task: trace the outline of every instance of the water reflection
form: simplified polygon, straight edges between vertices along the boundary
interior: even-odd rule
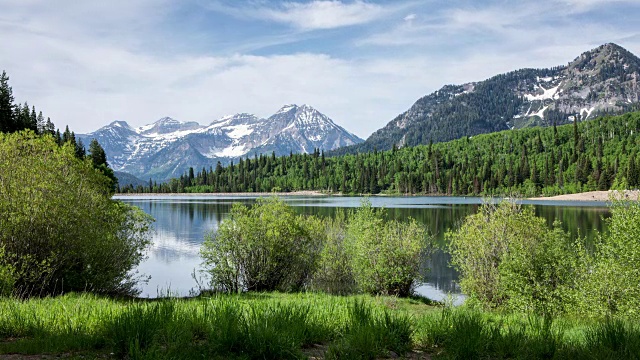
[[[123,201],[141,208],[156,219],[152,245],[148,258],[137,268],[140,272],[151,276],[149,283],[142,287],[142,297],[153,297],[168,291],[175,294],[188,295],[190,290],[197,286],[191,274],[200,268],[199,249],[206,233],[216,230],[220,222],[228,216],[233,203],[253,204],[256,199],[252,197],[151,196],[147,197],[121,197]],[[411,217],[425,226],[433,237],[437,247],[430,259],[425,259],[422,268],[426,283],[417,289],[428,296],[441,299],[446,293],[459,294],[460,290],[456,282],[458,275],[449,265],[450,256],[446,251],[445,234],[448,230],[457,228],[464,217],[477,211],[482,199],[476,198],[428,197],[377,197],[369,199],[374,207],[386,207],[389,218],[402,220]],[[536,214],[546,219],[550,226],[556,220],[562,221],[562,227],[574,236],[578,235],[592,239],[598,231],[603,231],[605,227],[604,219],[610,215],[604,203],[580,203],[572,202],[546,203],[528,201],[535,209]],[[338,209],[358,207],[363,199],[359,197],[286,197],[285,201],[294,207],[297,213],[331,217],[335,215]]]

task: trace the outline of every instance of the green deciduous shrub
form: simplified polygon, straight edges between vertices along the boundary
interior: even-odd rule
[[[322,249],[317,269],[312,279],[311,288],[328,293],[345,295],[357,292],[357,288],[353,274],[351,260],[347,254],[346,249],[346,215],[344,211],[339,211],[334,218],[328,218],[324,219],[326,235],[326,240]]]
[[[6,257],[4,248],[0,246],[0,296],[5,296],[10,295],[13,289],[15,282],[15,270],[12,265],[8,262]]]
[[[463,291],[484,306],[492,308],[502,307],[520,311],[533,311],[545,314],[564,312],[571,302],[573,290],[578,279],[578,261],[580,252],[576,250],[568,235],[560,229],[560,224],[556,223],[553,229],[548,228],[544,219],[536,217],[532,208],[524,207],[514,203],[504,202],[497,205],[484,204],[478,213],[467,217],[458,230],[446,233],[450,243],[453,264],[460,272],[460,283]]]
[[[321,219],[296,215],[290,207],[277,198],[261,199],[251,208],[236,203],[232,209],[230,218],[223,221],[217,231],[207,235],[201,250],[205,271],[210,274],[212,287],[216,290],[227,292],[258,291],[294,291],[304,288],[337,294],[346,294],[358,292],[404,296],[410,295],[419,273],[421,261],[426,250],[430,249],[425,230],[413,220],[405,223],[385,220],[384,209],[374,209],[367,201],[356,211],[350,212],[347,219],[343,212],[334,218]]]
[[[385,209],[374,209],[369,201],[365,201],[360,208],[351,214],[347,225],[346,252],[351,261],[352,272],[359,289],[367,293],[406,296],[410,295],[416,280],[419,276],[419,267],[421,258],[425,251],[429,250],[429,244],[425,229],[412,218],[407,222],[385,221]]]
[[[258,199],[257,204],[250,208],[240,204],[234,204],[230,218],[222,222],[216,232],[208,234],[202,247],[201,253],[206,271],[211,275],[211,284],[214,289],[230,292],[249,291],[297,290],[303,287],[314,272],[325,237],[324,228],[321,221],[313,217],[305,217],[297,215],[283,201],[276,198]]]
[[[13,293],[20,296],[55,294],[72,291],[90,291],[102,293],[134,293],[137,279],[130,272],[140,261],[149,242],[147,234],[151,219],[141,211],[111,199],[109,179],[93,167],[90,160],[79,161],[74,154],[75,149],[69,145],[59,147],[50,136],[39,137],[30,131],[11,134],[0,134],[0,246],[5,248],[5,261],[12,266],[15,283]]]
[[[640,317],[640,203],[627,201],[614,200],[611,206],[612,215],[608,220],[608,230],[597,238],[592,252],[585,252],[585,260],[583,264],[582,277],[577,287],[580,309],[584,314],[592,316],[618,316],[636,318]]]

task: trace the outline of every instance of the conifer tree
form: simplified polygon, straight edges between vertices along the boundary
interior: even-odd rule
[[[91,159],[95,167],[102,165],[108,166],[106,155],[105,151],[95,138],[90,143],[89,150]],[[67,129],[68,131],[68,126]]]
[[[40,134],[45,134],[46,132],[46,122],[43,115],[42,111],[40,111],[37,116],[36,120],[37,128],[37,132]]]
[[[635,162],[635,155],[632,153],[629,158],[626,176],[628,185],[632,188],[638,185],[637,181],[638,175],[638,173]]]
[[[0,76],[0,132],[12,132],[16,130],[15,118],[14,113],[14,99],[12,89],[8,84],[9,78],[4,70]]]
[[[31,111],[29,118],[29,122],[27,128],[32,130],[37,133],[38,133],[38,119],[36,111],[34,106],[32,106]]]
[[[78,159],[83,159],[86,155],[86,150],[83,142],[82,139],[78,139],[78,140],[75,145],[75,154]]]
[[[45,124],[45,131],[43,132],[53,135],[57,134],[56,133],[55,125],[53,123],[50,118],[47,118],[47,120]]]
[[[109,166],[107,160],[106,154],[104,150],[97,140],[93,139],[90,143],[89,150],[91,159],[94,167],[102,172],[106,176],[111,180],[111,191],[114,192],[116,191],[118,180],[113,171]],[[68,135],[71,137],[71,134]]]

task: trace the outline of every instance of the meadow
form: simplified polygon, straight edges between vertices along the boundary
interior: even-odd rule
[[[67,294],[59,297],[23,300],[0,299],[0,354],[39,355],[37,357],[157,359],[376,359],[381,358],[444,359],[638,359],[640,352],[640,329],[636,324],[619,320],[595,320],[571,318],[544,318],[540,316],[481,311],[465,306],[456,308],[418,298],[375,297],[366,295],[350,296],[336,296],[313,293],[284,294],[278,293],[251,293],[239,295],[213,295],[187,299],[171,298],[149,300],[141,299],[114,299],[85,294]]]

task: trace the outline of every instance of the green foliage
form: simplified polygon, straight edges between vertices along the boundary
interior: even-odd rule
[[[218,165],[196,172],[192,178],[187,174],[153,188],[138,189],[142,191],[165,192],[268,192],[277,187],[285,192],[301,190],[314,190],[335,193],[375,194],[380,193],[470,195],[519,194],[527,197],[542,194],[547,196],[611,188],[617,179],[616,187],[634,188],[640,186],[640,159],[636,156],[640,151],[640,143],[637,135],[640,131],[640,112],[612,117],[608,116],[575,124],[580,141],[574,142],[574,125],[502,131],[441,143],[381,151],[326,157],[318,149],[312,154],[295,154],[279,157],[264,155],[243,159],[231,166]],[[628,182],[621,182],[625,176]]]
[[[326,229],[326,240],[322,249],[317,269],[312,279],[311,288],[328,293],[345,295],[357,292],[357,289],[351,266],[351,260],[348,255],[346,249],[346,220],[344,212],[338,212],[335,218],[324,218]]]
[[[90,155],[89,156],[94,167],[95,168],[103,173],[110,181],[109,186],[112,192],[115,192],[118,184],[118,180],[113,170],[109,167],[106,154],[104,150],[97,140],[93,139],[90,143],[89,150]],[[76,154],[80,156],[84,156],[84,150],[79,147],[81,146],[76,146]],[[68,133],[68,127],[67,130]]]
[[[107,179],[87,161],[80,161],[75,156],[75,148],[70,144],[59,147],[50,136],[39,137],[31,131],[9,134],[0,134],[0,230],[0,246],[4,247],[6,260],[15,268],[15,294],[21,296],[56,294],[69,291],[90,291],[102,293],[133,293],[136,280],[129,271],[139,263],[149,242],[147,235],[151,219],[140,210],[111,200]]]
[[[551,318],[531,315],[482,312],[465,306],[453,308],[445,307],[440,310],[429,306],[412,304],[413,300],[364,296],[348,297],[317,294],[265,294],[223,295],[190,299],[168,299],[123,301],[86,295],[68,294],[60,297],[25,300],[0,299],[0,354],[18,354],[94,358],[113,357],[135,359],[270,359],[319,358],[363,359],[403,357],[408,349],[415,349],[405,358],[471,359],[637,359],[640,352],[640,328],[637,323],[618,319],[594,320],[579,318]]]
[[[0,132],[6,132],[15,131],[16,129],[15,119],[13,111],[14,107],[14,99],[12,89],[8,83],[9,78],[4,70],[0,76]]]
[[[230,218],[224,220],[216,232],[208,234],[201,249],[205,269],[211,276],[211,285],[216,290],[229,292],[313,289],[335,294],[348,294],[360,291],[375,294],[391,294],[405,297],[411,294],[415,280],[419,277],[419,269],[422,257],[430,248],[423,228],[413,219],[406,223],[385,220],[384,210],[372,208],[370,203],[364,203],[356,212],[350,213],[348,221],[343,213],[333,218],[318,219],[295,214],[289,206],[277,198],[260,199],[251,209],[239,204],[234,204]]]
[[[584,314],[591,316],[618,316],[636,318],[640,317],[640,269],[637,264],[640,257],[640,204],[636,201],[631,202],[618,199],[613,201],[611,208],[612,215],[608,220],[608,227],[607,232],[601,235],[596,241],[595,248],[583,263],[583,277],[578,287],[581,308]]]
[[[299,290],[305,285],[315,269],[324,240],[324,229],[318,218],[297,216],[289,206],[277,198],[258,199],[257,204],[250,208],[236,203],[232,208],[230,218],[223,221],[216,232],[207,235],[201,251],[205,267],[211,276],[211,284],[215,289],[228,292],[252,291]]]
[[[326,359],[373,359],[377,357],[388,355],[388,351],[393,351],[396,355],[405,353],[410,350],[412,330],[411,320],[406,316],[395,316],[386,310],[377,315],[374,308],[363,302],[356,301],[349,308],[349,320],[343,338],[334,344],[327,350]]]
[[[485,203],[477,214],[468,216],[458,230],[448,232],[453,265],[461,272],[460,283],[463,291],[484,306],[494,308],[503,307],[524,312],[531,311],[544,314],[551,314],[565,311],[577,278],[576,270],[578,255],[569,240],[568,234],[562,231],[558,222],[552,230],[548,228],[544,219],[535,216],[532,208],[523,208],[516,204],[505,201],[497,205]]]
[[[15,270],[13,266],[7,260],[4,248],[0,246],[0,297],[6,296],[10,295],[14,287],[15,283]]]
[[[640,328],[632,322],[606,320],[598,322],[570,319],[541,317],[519,314],[502,315],[491,312],[481,312],[464,306],[456,309],[445,308],[441,313],[430,314],[417,320],[415,341],[418,347],[443,359],[638,359],[640,347]]]
[[[414,281],[419,277],[419,267],[421,255],[428,247],[426,232],[413,218],[405,223],[394,221],[385,221],[385,209],[374,209],[369,201],[365,201],[350,217],[347,227],[346,252],[351,261],[352,271],[358,287],[364,292],[376,294],[388,294],[408,297],[413,289]]]
[[[625,359],[638,359],[640,356],[640,338],[638,325],[633,323],[625,322],[619,319],[613,319],[607,318],[605,321],[589,327],[585,333],[586,342],[592,346],[588,355],[592,358]]]
[[[219,295],[209,298],[120,301],[89,296],[66,295],[61,297],[31,300],[20,302],[0,298],[0,354],[79,353],[93,351],[85,357],[98,359],[111,352],[111,357],[135,359],[192,359],[196,358],[233,359],[305,359],[305,353],[321,344],[320,356],[329,348],[335,348],[356,358],[368,358],[367,354],[385,355],[391,350],[401,355],[411,347],[412,319],[401,312],[383,308],[379,298],[365,297],[337,297],[314,294],[288,294]],[[363,343],[357,339],[374,339],[373,347],[362,347]],[[1,341],[6,338],[17,339],[9,342]]]

